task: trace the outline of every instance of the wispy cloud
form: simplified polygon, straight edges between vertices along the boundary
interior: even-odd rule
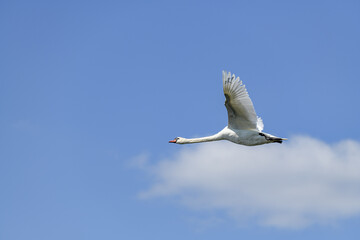
[[[254,219],[260,224],[288,228],[300,228],[315,224],[328,224],[340,219],[346,218],[360,214],[360,142],[348,140],[333,144],[328,144],[310,137],[296,136],[283,145],[275,144],[253,147],[247,147],[225,142],[210,143],[187,146],[176,146],[181,148],[174,156],[159,162],[155,165],[146,167],[154,174],[154,182],[149,189],[139,194],[143,198],[175,196],[183,204],[197,210],[222,210],[230,216],[243,221]]]

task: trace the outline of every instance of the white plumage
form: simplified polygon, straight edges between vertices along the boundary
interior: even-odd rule
[[[180,137],[174,139],[168,142],[182,144],[204,142],[222,140],[227,140],[239,144],[251,146],[275,142],[282,143],[282,141],[287,139],[278,137],[262,132],[264,125],[262,119],[257,116],[252,102],[244,85],[240,79],[233,74],[223,71],[223,87],[225,98],[225,104],[228,114],[228,126],[216,134],[211,136],[199,138],[193,138],[189,139]]]

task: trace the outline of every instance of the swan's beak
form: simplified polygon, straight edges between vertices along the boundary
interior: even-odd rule
[[[172,140],[170,140],[169,143],[176,143],[176,139]]]

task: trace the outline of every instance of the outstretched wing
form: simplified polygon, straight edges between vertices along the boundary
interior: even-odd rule
[[[263,123],[261,118],[257,117],[253,104],[248,94],[244,84],[240,81],[239,77],[235,78],[235,75],[228,72],[223,71],[223,86],[224,94],[226,99],[225,104],[228,114],[228,123],[229,127],[236,129],[256,129],[261,132],[263,129]]]

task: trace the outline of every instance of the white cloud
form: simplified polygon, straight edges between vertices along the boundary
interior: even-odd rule
[[[275,144],[252,147],[241,146],[226,142],[207,143],[189,146],[176,146],[181,148],[171,159],[163,160],[152,166],[146,166],[154,174],[155,180],[151,187],[139,195],[143,197],[166,197],[173,196],[184,204],[196,210],[221,210],[236,219],[243,221],[254,219],[260,224],[288,228],[300,228],[315,224],[328,224],[340,219],[346,218],[360,214],[360,143],[349,140],[334,144],[328,144],[310,137],[296,136],[283,145]]]

